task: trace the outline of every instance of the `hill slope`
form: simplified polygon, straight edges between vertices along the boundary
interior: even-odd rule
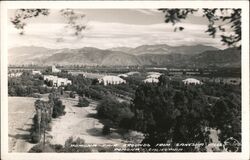
[[[212,47],[199,45],[191,47],[192,46],[187,46],[173,47],[165,45],[144,45],[130,50],[129,48],[129,52],[135,52],[130,54],[120,51],[104,50],[91,47],[87,47],[78,49],[50,49],[39,47],[24,47],[14,48],[9,50],[9,64],[40,64],[50,65],[54,64],[67,65],[89,65],[118,66],[150,65],[153,66],[170,66],[187,67],[194,66],[198,67],[215,66],[240,66],[241,62],[241,57],[240,50],[234,49],[219,50]],[[202,52],[198,52],[205,49],[204,48],[210,48],[215,50],[207,50]]]
[[[144,45],[137,47],[133,49],[130,49],[128,53],[135,54],[135,55],[150,54],[168,54],[177,53],[187,55],[191,55],[200,53],[205,51],[212,50],[217,50],[219,49],[211,46],[200,45],[190,46],[179,46],[175,47],[164,44],[159,44],[157,45]]]
[[[190,62],[192,62],[197,66],[202,66],[202,67],[206,66],[210,66],[229,67],[239,67],[241,64],[241,51],[237,49],[233,48],[230,48],[228,49],[216,51],[206,51],[190,58]]]

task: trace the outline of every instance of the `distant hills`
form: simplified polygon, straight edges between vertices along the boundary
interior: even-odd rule
[[[170,54],[174,53],[185,54],[189,55],[192,54],[196,54],[200,53],[204,51],[211,50],[217,50],[219,49],[211,46],[200,45],[188,46],[180,46],[174,47],[176,46],[171,46],[164,44],[157,44],[155,45],[142,45],[135,48],[121,47],[119,49],[119,47],[111,49],[111,50],[118,51],[128,52],[128,53],[136,55],[149,54]]]
[[[86,47],[78,49],[49,49],[41,47],[32,46],[28,47],[20,47],[9,49],[8,57],[9,59],[9,64],[17,64],[15,65],[28,64],[51,65],[53,64],[68,65],[80,64],[78,65],[93,65],[116,66],[148,65],[167,66],[196,66],[200,67],[213,66],[232,66],[236,67],[241,65],[241,57],[240,50],[234,49],[230,49],[220,50],[214,47],[210,46],[201,45],[189,46],[171,46],[164,44],[158,44],[156,45],[144,45],[134,48],[124,47],[120,47],[104,50],[92,47]]]

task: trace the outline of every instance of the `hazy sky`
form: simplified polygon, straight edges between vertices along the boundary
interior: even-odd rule
[[[70,48],[95,47],[105,49],[115,47],[135,47],[146,44],[166,44],[175,46],[184,45],[190,45],[201,44],[214,46],[220,48],[224,48],[221,43],[219,38],[210,38],[205,32],[207,25],[207,21],[199,15],[191,16],[189,18],[178,25],[185,27],[184,31],[178,32],[174,32],[174,27],[170,24],[164,23],[164,14],[156,9],[148,10],[150,9],[90,9],[84,10],[82,9],[75,12],[84,13],[86,16],[82,22],[87,24],[87,28],[83,33],[84,37],[80,39],[73,35],[70,29],[65,28],[66,22],[64,18],[60,14],[59,10],[50,10],[50,15],[32,19],[28,21],[25,30],[25,34],[21,36],[11,23],[9,23],[9,47],[22,46],[30,46],[30,45],[47,47],[48,48]],[[14,16],[15,10],[9,10],[8,15],[9,19]]]

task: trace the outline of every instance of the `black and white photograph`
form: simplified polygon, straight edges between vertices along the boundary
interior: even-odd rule
[[[62,7],[56,8],[42,7],[38,5],[34,8],[26,7],[11,8],[7,9],[6,23],[7,39],[6,45],[7,73],[7,94],[6,103],[8,119],[7,123],[8,137],[7,153],[148,153],[242,153],[243,135],[242,114],[244,105],[243,101],[248,93],[242,91],[243,87],[243,57],[248,57],[249,52],[243,51],[242,8],[238,7],[212,7],[190,8],[177,7],[127,8],[106,8]]]

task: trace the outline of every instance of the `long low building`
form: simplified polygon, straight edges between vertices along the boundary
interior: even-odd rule
[[[103,83],[105,86],[109,84],[116,85],[114,84],[119,84],[126,83],[126,80],[123,79],[117,76],[103,76],[103,77],[98,79],[99,83]]]
[[[153,78],[157,79],[162,75],[160,74],[150,74],[152,75],[148,75],[147,78]]]
[[[194,78],[188,78],[184,80],[183,79],[183,83],[188,85],[189,84],[195,84],[195,85],[199,84],[203,84],[201,81]]]
[[[41,71],[33,70],[32,73],[34,75],[41,75],[42,74]]]
[[[62,86],[71,85],[72,83],[72,81],[67,79],[68,78],[60,78],[56,76],[50,75],[44,75],[44,80],[51,81],[53,82],[53,86],[58,87]]]
[[[154,78],[150,77],[152,78],[148,78],[142,81],[145,83],[158,83],[159,82],[158,78]]]
[[[10,73],[9,72],[8,77],[19,77],[24,73],[20,72],[16,72],[16,74],[14,71],[13,73]]]

